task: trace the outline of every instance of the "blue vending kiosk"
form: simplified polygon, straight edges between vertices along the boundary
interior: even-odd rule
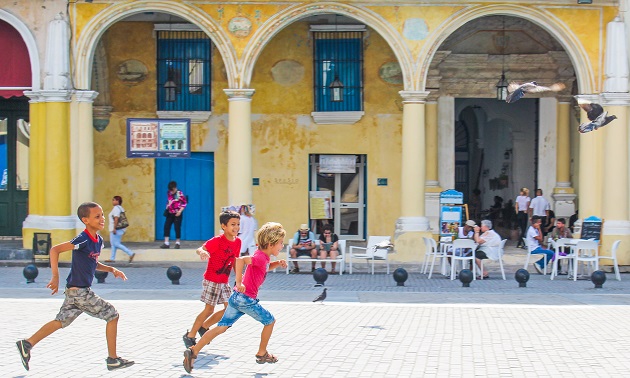
[[[458,232],[458,228],[465,220],[464,215],[465,205],[463,203],[463,193],[452,189],[444,191],[440,193],[440,237],[450,237],[455,238]]]

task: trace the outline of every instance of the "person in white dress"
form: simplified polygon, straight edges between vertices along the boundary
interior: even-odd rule
[[[249,256],[249,247],[255,247],[255,243],[254,239],[257,228],[257,222],[251,213],[249,205],[242,205],[239,210],[240,216],[240,228],[238,237],[241,239],[241,247],[240,256]]]

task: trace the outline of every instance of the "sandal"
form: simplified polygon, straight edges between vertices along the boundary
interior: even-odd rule
[[[334,269],[329,272],[332,274],[336,274],[337,273],[335,269]]]
[[[276,363],[278,360],[279,359],[275,356],[266,352],[263,356],[255,355],[256,359],[256,363],[260,364],[269,363]]]
[[[196,357],[198,356],[193,353],[192,349],[186,349],[185,353],[184,351],[184,356],[183,365],[186,372],[190,374],[193,369],[194,359],[198,358]]]

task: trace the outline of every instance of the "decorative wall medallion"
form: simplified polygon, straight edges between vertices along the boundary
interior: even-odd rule
[[[235,17],[230,20],[228,24],[228,31],[238,38],[242,38],[246,37],[250,34],[252,26],[251,22],[248,18],[244,17]]]
[[[147,75],[148,71],[147,67],[141,62],[137,60],[131,59],[123,62],[118,65],[117,70],[117,75],[119,79],[129,85],[136,85],[145,80]]]
[[[387,62],[382,65],[379,69],[378,73],[380,78],[387,83],[392,84],[403,84],[403,77],[401,68],[398,62]]]
[[[271,69],[271,73],[274,81],[279,84],[285,86],[290,86],[299,83],[303,79],[305,70],[303,65],[297,61],[291,60],[281,60],[274,65]]]
[[[428,27],[426,23],[423,19],[419,18],[410,18],[405,21],[403,30],[403,34],[406,39],[411,40],[423,40],[427,37],[428,33]]]

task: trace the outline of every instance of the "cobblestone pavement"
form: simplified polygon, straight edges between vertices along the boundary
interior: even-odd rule
[[[51,296],[45,286],[50,278],[50,269],[40,268],[36,283],[26,284],[20,267],[0,268],[0,320],[4,326],[0,338],[0,377],[11,377],[370,377],[396,376],[401,377],[527,377],[622,376],[630,365],[630,320],[630,275],[624,273],[620,283],[610,273],[603,289],[595,289],[589,280],[568,281],[565,276],[551,282],[547,276],[532,275],[526,288],[518,288],[511,272],[506,281],[497,278],[473,282],[470,288],[461,288],[461,283],[440,277],[429,281],[424,274],[411,273],[404,287],[397,287],[391,275],[381,274],[334,275],[327,278],[328,298],[324,304],[310,302],[321,292],[310,274],[287,275],[283,273],[270,274],[261,291],[261,303],[278,318],[268,350],[281,358],[275,365],[257,365],[254,358],[262,326],[246,316],[201,353],[192,375],[187,375],[182,366],[183,343],[181,337],[203,305],[198,300],[203,267],[184,268],[180,285],[171,285],[163,268],[123,268],[129,279],[125,282],[108,277],[105,284],[94,284],[94,290],[115,305],[120,313],[118,348],[120,356],[137,361],[133,367],[110,373],[105,366],[106,349],[103,322],[83,314],[71,326],[52,335],[33,348],[30,372],[23,370],[14,342],[20,338],[27,337],[55,316],[63,299],[62,295]],[[68,268],[60,268],[61,277],[67,276]]]

